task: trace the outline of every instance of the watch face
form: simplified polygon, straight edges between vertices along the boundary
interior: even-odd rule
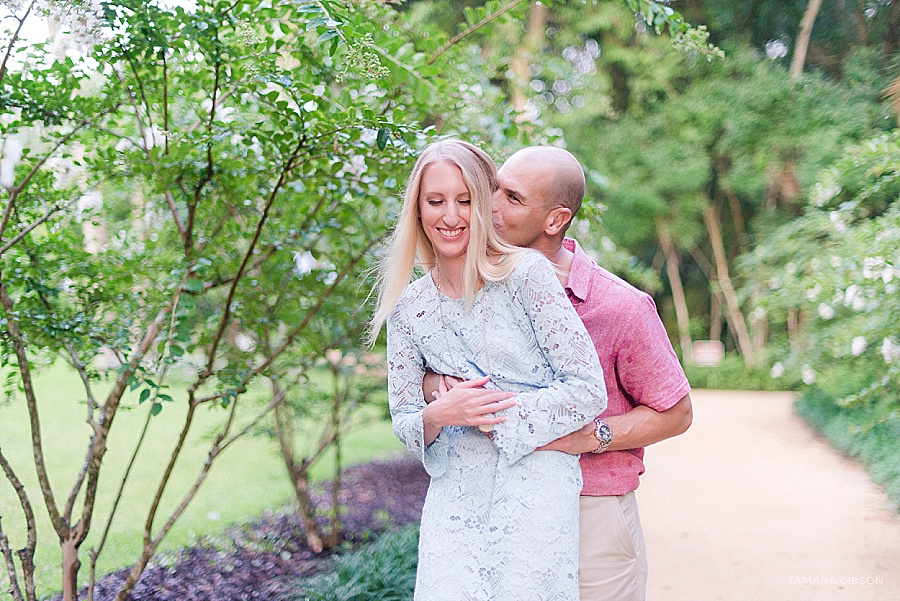
[[[600,440],[604,443],[610,443],[612,436],[611,430],[608,425],[604,423],[597,428],[596,432]]]
[[[612,432],[608,425],[602,419],[598,418],[595,421],[595,425],[594,434],[599,443],[598,448],[591,452],[596,453],[600,453],[604,452],[611,442],[612,438]]]

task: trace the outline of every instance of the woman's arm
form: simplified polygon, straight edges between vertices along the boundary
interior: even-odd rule
[[[507,419],[494,413],[514,406],[514,393],[480,388],[488,381],[487,377],[462,383],[427,406],[421,393],[421,384],[425,371],[425,361],[402,307],[398,307],[388,319],[387,353],[388,373],[388,399],[394,433],[405,446],[422,461],[430,475],[438,475],[443,472],[446,459],[446,447],[439,438],[444,426],[464,426],[495,425]]]
[[[594,347],[582,323],[564,292],[549,262],[542,258],[527,265],[527,275],[516,290],[531,321],[537,341],[555,376],[547,387],[518,394],[516,407],[504,412],[508,419],[495,427],[494,441],[510,462],[514,462],[539,447],[580,428],[602,413],[606,406],[606,391],[601,367]],[[510,280],[509,287],[517,285]]]

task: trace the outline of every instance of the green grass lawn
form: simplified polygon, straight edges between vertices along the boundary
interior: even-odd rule
[[[177,549],[199,535],[215,533],[234,523],[244,522],[268,509],[292,502],[291,487],[273,441],[256,435],[237,442],[217,459],[207,480],[161,546],[162,550]],[[183,396],[174,391],[175,402],[166,404],[163,411],[152,419],[149,433],[121,501],[105,547],[98,563],[98,575],[129,565],[138,557],[147,509],[182,426],[186,410]],[[83,391],[77,376],[62,365],[44,369],[36,382],[46,460],[59,507],[64,505],[73,481],[82,464],[89,435]],[[38,547],[35,560],[38,593],[44,597],[60,589],[60,552],[37,486],[30,442],[30,430],[22,394],[0,405],[0,446],[28,490],[38,521]],[[137,405],[138,393],[128,393],[122,404],[130,409],[117,414],[103,466],[94,520],[89,537],[82,546],[80,580],[87,583],[88,551],[97,544],[122,476],[133,451],[149,407]],[[156,522],[161,525],[195,479],[208,452],[213,432],[224,422],[225,410],[214,406],[200,408],[189,441],[177,466]],[[346,436],[343,451],[345,465],[367,460],[377,456],[399,452],[402,447],[391,432],[390,424],[374,411]],[[25,521],[13,489],[6,479],[0,476],[0,518],[13,550],[23,547],[25,538]],[[334,465],[328,457],[317,465],[314,476],[329,478]],[[8,588],[8,575],[5,566],[0,567],[0,591]],[[95,396],[106,386],[98,386]]]

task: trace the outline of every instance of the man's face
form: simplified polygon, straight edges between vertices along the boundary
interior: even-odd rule
[[[525,247],[533,246],[543,233],[549,212],[545,202],[545,195],[543,183],[546,179],[540,166],[532,160],[514,155],[503,164],[498,173],[498,188],[492,197],[493,220],[495,228],[506,241],[513,245]]]

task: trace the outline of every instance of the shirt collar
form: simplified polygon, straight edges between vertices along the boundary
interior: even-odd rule
[[[581,248],[577,241],[571,238],[564,238],[562,245],[568,250],[575,254],[570,267],[565,289],[577,298],[582,301],[587,298],[590,292],[591,284],[591,269],[594,263],[587,256]]]

